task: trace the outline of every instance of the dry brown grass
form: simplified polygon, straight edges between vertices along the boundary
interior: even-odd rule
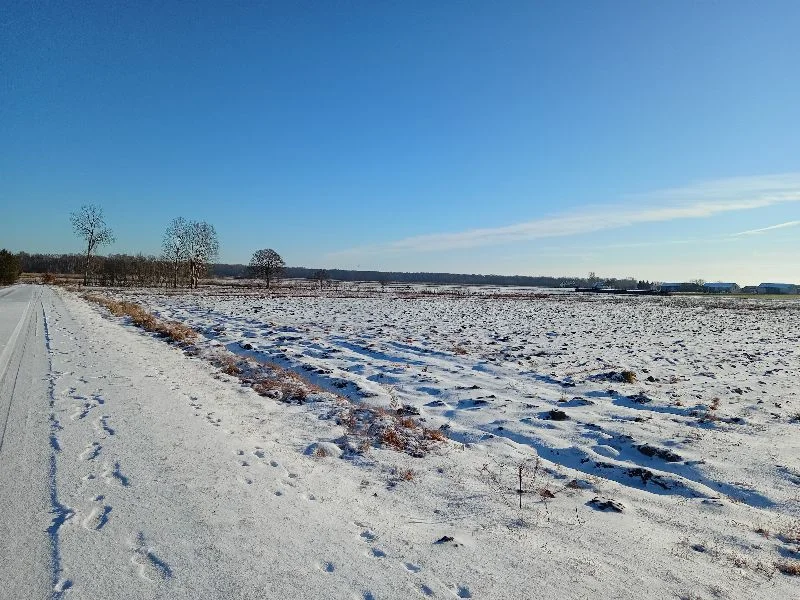
[[[635,383],[637,379],[636,373],[632,371],[627,370],[621,372],[621,376],[623,381],[630,384]]]
[[[174,342],[185,343],[192,341],[197,337],[197,333],[189,327],[178,322],[172,321],[163,321],[158,319],[136,303],[115,300],[99,294],[83,294],[83,298],[106,308],[113,315],[118,317],[127,316],[133,324],[145,330],[162,336]]]
[[[800,560],[784,560],[775,563],[775,567],[782,573],[786,575],[795,576],[800,576]]]
[[[381,432],[380,441],[383,445],[402,451],[406,449],[406,442],[397,430],[396,428],[388,427]]]
[[[464,355],[468,354],[468,353],[467,349],[460,345],[455,345],[453,348],[453,353],[457,355]]]
[[[423,428],[423,434],[426,439],[437,442],[441,442],[446,441],[447,437],[440,429],[435,429]]]
[[[242,357],[222,349],[208,353],[197,347],[189,347],[188,351],[203,357],[228,375],[236,377],[258,394],[286,402],[304,403],[311,395],[323,395],[334,403],[337,422],[348,430],[348,435],[361,439],[360,450],[367,453],[374,443],[416,456],[424,455],[434,444],[446,441],[447,437],[441,430],[425,428],[415,419],[398,411],[355,404],[346,397],[330,392],[326,392],[297,373],[274,364],[256,360],[251,357]],[[115,300],[101,294],[82,294],[85,299],[105,307],[115,316],[128,316],[133,324],[177,342],[187,342],[196,338],[198,334],[192,329],[180,323],[169,321],[161,321],[137,304],[131,302]]]

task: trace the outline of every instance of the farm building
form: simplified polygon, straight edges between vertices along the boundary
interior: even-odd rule
[[[677,283],[660,283],[659,289],[664,292],[677,292],[682,291],[681,287],[685,284]]]
[[[688,282],[676,283],[675,281],[670,283],[660,283],[659,289],[663,292],[695,292],[702,291],[702,287],[696,283]]]
[[[752,286],[746,286],[741,289],[742,294],[754,294],[758,293],[758,286],[754,286],[750,285]]]
[[[731,283],[715,282],[713,283],[705,283],[703,286],[703,291],[709,293],[737,293],[740,289],[737,283]]]
[[[757,288],[758,293],[763,294],[798,294],[798,286],[794,284],[778,283],[761,283]]]

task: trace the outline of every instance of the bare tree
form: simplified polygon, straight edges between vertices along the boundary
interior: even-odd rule
[[[162,250],[164,258],[172,264],[172,275],[173,287],[178,287],[178,276],[181,264],[188,259],[187,254],[187,245],[189,234],[189,222],[182,217],[177,217],[170,222],[164,234],[162,245]]]
[[[272,280],[279,278],[285,266],[284,261],[280,255],[272,249],[261,249],[254,253],[250,262],[250,267],[251,271],[255,276],[265,280],[268,288]]]
[[[207,222],[189,222],[186,246],[186,257],[188,261],[190,281],[190,287],[197,288],[199,284],[199,277],[207,273],[209,265],[218,257],[219,245],[215,228]]]
[[[88,285],[89,279],[91,255],[101,246],[113,243],[115,239],[111,230],[107,225],[104,218],[102,208],[95,205],[83,205],[77,212],[71,213],[70,219],[74,230],[77,235],[86,241],[87,245],[84,281],[84,285]]]
[[[329,280],[328,272],[324,269],[316,270],[312,275],[313,279],[319,282],[320,290],[322,290],[325,282]]]

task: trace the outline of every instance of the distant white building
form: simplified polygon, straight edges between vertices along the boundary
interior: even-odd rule
[[[703,291],[711,293],[737,293],[740,289],[738,284],[734,283],[712,282],[710,283],[705,283],[703,286]]]
[[[798,294],[798,286],[794,284],[778,283],[761,283],[757,288],[757,292],[761,294]]]

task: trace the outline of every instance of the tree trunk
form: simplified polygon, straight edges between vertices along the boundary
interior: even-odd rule
[[[88,286],[89,275],[90,265],[90,254],[91,246],[88,246],[87,249],[86,261],[84,281],[84,286]]]

